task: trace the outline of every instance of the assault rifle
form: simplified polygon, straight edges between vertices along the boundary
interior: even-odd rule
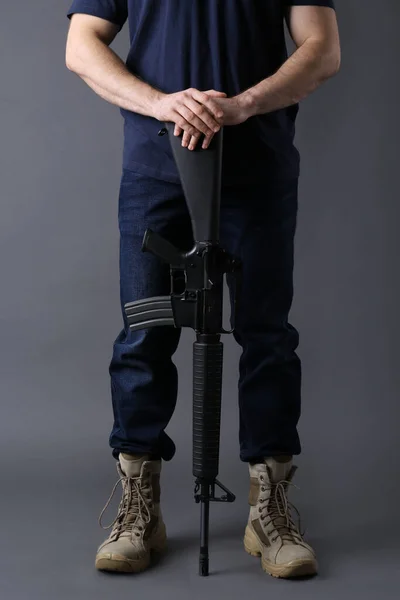
[[[206,577],[209,573],[209,501],[230,502],[235,500],[235,495],[217,480],[219,468],[221,401],[223,358],[223,345],[220,334],[233,332],[241,286],[241,264],[239,259],[231,255],[220,246],[219,238],[223,129],[216,135],[207,149],[197,148],[192,152],[182,146],[180,137],[174,136],[174,125],[167,122],[158,135],[168,134],[191,219],[194,242],[193,248],[187,252],[180,251],[154,231],[146,229],[141,250],[150,252],[170,265],[171,285],[171,295],[148,298],[128,303],[124,307],[130,329],[134,331],[155,326],[191,327],[196,333],[196,339],[193,345],[193,474],[195,478],[195,501],[201,504],[201,524],[199,574]],[[231,274],[234,285],[233,315],[231,319],[232,330],[225,330],[222,323],[224,274]],[[225,493],[217,498],[215,487]]]

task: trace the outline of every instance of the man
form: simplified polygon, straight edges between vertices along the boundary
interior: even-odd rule
[[[168,137],[158,135],[163,122],[172,122],[188,152],[199,146],[206,149],[216,132],[224,126],[224,143],[221,200],[221,245],[229,252],[242,258],[244,286],[234,335],[243,350],[240,360],[239,395],[240,423],[240,460],[248,463],[250,475],[249,516],[244,539],[246,552],[260,557],[264,570],[278,578],[317,573],[317,562],[313,549],[304,541],[290,513],[287,495],[295,470],[291,459],[301,451],[297,428],[300,411],[301,364],[297,355],[298,331],[287,321],[293,294],[293,249],[296,224],[299,157],[293,141],[298,102],[339,70],[340,48],[335,11],[332,0],[74,0],[68,14],[71,20],[65,62],[102,98],[120,108],[125,119],[123,165],[119,202],[121,304],[147,297],[169,294],[169,268],[152,255],[140,252],[144,231],[148,226],[184,250],[192,246],[190,221]],[[122,499],[109,536],[98,548],[95,566],[101,570],[137,572],[149,566],[151,552],[165,549],[166,531],[160,507],[160,461],[172,459],[176,447],[165,431],[175,408],[177,392],[177,370],[172,360],[181,332],[169,327],[130,332],[124,315],[124,328],[115,340],[110,368],[114,423],[109,440],[122,486]],[[109,47],[125,22],[129,21],[131,45],[126,65]],[[288,58],[284,35],[285,19],[297,50]]]

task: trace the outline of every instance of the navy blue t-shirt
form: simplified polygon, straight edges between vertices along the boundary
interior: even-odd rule
[[[313,5],[334,7],[333,0],[73,0],[68,16],[77,13],[89,14],[111,21],[121,28],[128,20],[131,46],[126,61],[128,69],[147,83],[167,93],[177,92],[192,87],[202,90],[214,89],[225,92],[229,97],[240,93],[276,72],[288,57],[284,34],[284,16],[287,5]],[[252,117],[241,125],[224,127],[223,166],[222,178],[224,183],[260,180],[266,177],[273,178],[297,177],[299,173],[299,154],[293,142],[298,104],[285,109]],[[167,135],[158,136],[161,125],[156,119],[122,109],[120,113],[125,117],[123,167],[167,181],[180,182]]]

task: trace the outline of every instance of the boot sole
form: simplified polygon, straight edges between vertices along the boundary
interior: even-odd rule
[[[316,575],[318,570],[317,560],[313,559],[298,559],[282,565],[275,564],[268,561],[263,557],[262,546],[256,536],[249,527],[246,527],[244,539],[244,547],[246,552],[252,556],[261,557],[261,565],[264,571],[270,575],[277,578],[294,578],[306,576]]]
[[[137,560],[130,559],[122,555],[115,553],[101,553],[96,556],[95,566],[96,570],[113,572],[134,573],[139,573],[145,570],[150,566],[153,553],[154,554],[161,554],[167,549],[167,539],[161,541],[155,546],[143,557]]]

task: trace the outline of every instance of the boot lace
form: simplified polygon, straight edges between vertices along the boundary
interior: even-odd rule
[[[151,515],[149,507],[150,502],[150,498],[146,490],[142,488],[140,476],[136,477],[121,476],[114,486],[112,491],[98,519],[100,527],[105,530],[115,526],[114,534],[118,535],[123,531],[131,531],[137,524],[135,535],[139,537],[141,532],[151,520]],[[123,489],[123,495],[119,505],[117,515],[113,521],[107,526],[102,526],[102,518],[112,499],[117,488],[120,483],[122,483]]]
[[[266,520],[265,527],[273,526],[269,534],[274,534],[270,541],[274,542],[280,537],[283,543],[290,543],[301,544],[303,541],[302,537],[305,533],[300,531],[301,520],[299,510],[287,499],[287,487],[290,485],[300,489],[290,481],[284,480],[274,483],[264,484],[264,478],[261,477],[262,484],[261,491],[270,491],[269,497],[260,499],[260,503],[266,502],[265,506],[260,506],[259,511],[261,513],[260,517],[262,521]],[[298,520],[298,525],[295,524],[291,514],[291,508],[296,512]]]

